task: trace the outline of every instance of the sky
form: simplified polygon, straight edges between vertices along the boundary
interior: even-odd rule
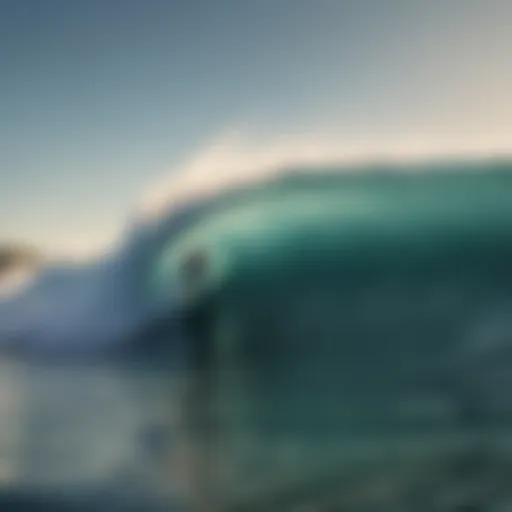
[[[435,153],[438,147],[457,152],[477,147],[494,151],[512,151],[512,30],[512,2],[508,0],[0,0],[0,240],[27,241],[49,254],[86,255],[107,246],[122,231],[148,188],[166,187],[164,178],[199,162],[214,174],[232,154],[237,164],[260,155],[343,155],[355,147],[362,153],[389,145],[396,149],[416,145]]]

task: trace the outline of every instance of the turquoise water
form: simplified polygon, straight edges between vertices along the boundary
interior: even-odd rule
[[[279,180],[260,189],[240,191],[218,201],[212,208],[172,239],[168,246],[156,259],[149,279],[151,296],[163,297],[182,288],[180,273],[182,264],[189,253],[199,250],[208,254],[209,274],[205,282],[222,282],[224,274],[233,271],[240,264],[261,268],[272,259],[278,267],[280,258],[317,256],[321,252],[328,253],[333,246],[345,252],[358,252],[353,256],[367,258],[387,250],[387,243],[393,241],[388,258],[412,261],[430,248],[443,246],[446,252],[457,250],[462,254],[466,246],[486,248],[511,244],[509,234],[512,229],[512,203],[509,198],[512,187],[512,173],[489,169],[488,172],[435,172],[416,175],[396,172],[361,175],[351,174],[309,174]],[[474,252],[469,251],[466,258],[470,258]]]
[[[188,308],[211,306],[214,316],[209,341],[213,340],[211,398],[219,430],[210,447],[224,469],[212,477],[232,501],[251,499],[307,484],[326,472],[331,476],[362,470],[367,485],[400,469],[403,483],[409,482],[407,475],[424,471],[424,483],[443,472],[447,489],[461,484],[456,470],[444,472],[447,465],[472,466],[464,461],[480,456],[476,479],[490,469],[508,475],[512,466],[511,453],[503,448],[512,430],[512,401],[501,391],[512,386],[512,358],[510,308],[512,304],[512,175],[499,173],[453,175],[444,172],[436,175],[310,176],[275,184],[261,191],[246,192],[241,200],[228,200],[177,237],[160,258],[152,282],[159,297],[177,289]],[[181,271],[188,254],[200,250],[206,257],[192,288]],[[469,477],[462,476],[463,486],[470,490]],[[380,510],[392,505],[381,500]]]

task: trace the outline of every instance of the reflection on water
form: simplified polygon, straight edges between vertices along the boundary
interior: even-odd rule
[[[15,510],[15,503],[25,503],[29,510],[42,510],[44,500],[40,496],[32,509],[27,503],[33,492],[45,496],[65,495],[86,497],[102,494],[101,501],[87,510],[99,510],[97,506],[111,507],[121,499],[126,506],[119,505],[119,511],[130,510],[138,500],[145,504],[141,510],[157,510],[169,503],[171,492],[168,472],[173,428],[173,406],[178,386],[178,377],[173,373],[154,366],[140,365],[66,365],[29,363],[6,358],[0,361],[0,507],[3,511],[2,498],[9,500],[9,510]]]

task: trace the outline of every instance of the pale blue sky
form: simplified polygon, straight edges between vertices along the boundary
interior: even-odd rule
[[[512,137],[512,29],[512,1],[501,0],[0,0],[0,238],[28,240],[48,251],[57,252],[99,245],[120,229],[142,189],[227,130],[240,125],[261,134],[340,130],[358,135],[469,133]]]

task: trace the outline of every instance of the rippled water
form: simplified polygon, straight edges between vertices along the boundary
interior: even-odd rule
[[[172,373],[149,367],[120,365],[47,365],[4,359],[0,361],[0,507],[2,511],[2,495],[13,501],[13,492],[20,503],[34,492],[49,496],[67,494],[75,496],[107,495],[100,500],[106,507],[110,500],[128,499],[132,507],[137,500],[142,500],[145,509],[149,512],[164,503],[169,503],[172,492],[169,474],[177,379]],[[31,510],[40,510],[45,500],[40,497],[40,503]],[[97,510],[97,503],[89,509]],[[122,511],[132,509],[121,507]]]

